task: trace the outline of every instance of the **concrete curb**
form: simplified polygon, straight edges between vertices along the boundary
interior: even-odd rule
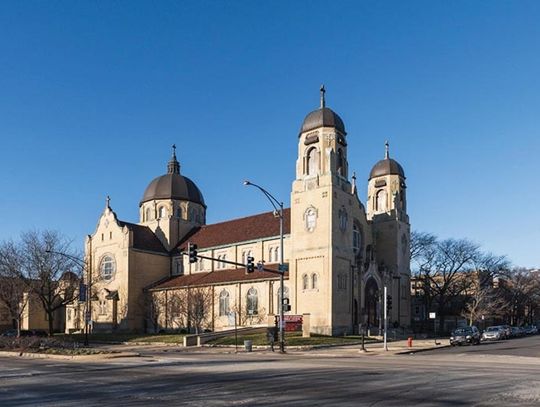
[[[105,359],[111,359],[127,357],[140,357],[140,353],[134,352],[103,353],[99,354],[85,355],[68,355],[50,354],[42,353],[26,352],[4,351],[0,351],[0,357],[20,358],[37,359],[45,359],[68,360],[82,360]]]

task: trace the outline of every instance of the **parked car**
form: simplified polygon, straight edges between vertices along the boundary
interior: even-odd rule
[[[505,332],[505,339],[508,339],[512,337],[512,331],[510,326],[508,325],[502,325],[503,328]]]
[[[481,339],[480,332],[476,326],[466,326],[468,327],[459,328],[452,332],[452,334],[450,337],[450,345],[452,346],[466,344],[474,345],[475,344],[479,344]]]
[[[525,334],[530,335],[539,333],[538,332],[538,330],[536,326],[535,325],[531,325],[524,328]]]
[[[521,327],[513,326],[511,328],[511,335],[514,339],[515,338],[519,337],[524,336],[524,331]]]
[[[487,328],[486,329],[482,334],[481,340],[485,341],[492,340],[499,340],[504,339],[506,335],[505,330],[502,326],[491,326]]]

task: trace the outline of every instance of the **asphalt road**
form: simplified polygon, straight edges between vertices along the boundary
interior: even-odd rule
[[[482,349],[489,350],[490,344],[481,346],[456,348],[462,352],[444,349],[431,353],[421,353],[410,355],[365,355],[358,353],[357,347],[331,349],[282,355],[263,352],[247,354],[198,353],[149,351],[141,357],[89,362],[85,363],[47,359],[0,358],[0,406],[185,406],[401,406],[540,406],[540,358],[486,353],[474,353]],[[530,342],[526,340],[507,341],[507,346],[523,344],[530,352],[535,340],[540,342],[540,336]]]
[[[536,335],[532,336],[528,336],[506,340],[499,341],[483,342],[479,345],[469,346],[471,345],[465,345],[424,352],[427,354],[457,354],[461,353],[474,354],[499,355],[524,356],[529,357],[536,357],[540,358],[540,335]]]

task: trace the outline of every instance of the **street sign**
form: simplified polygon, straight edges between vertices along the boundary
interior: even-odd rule
[[[278,270],[281,272],[287,272],[289,269],[289,264],[287,263],[281,263],[283,264],[279,264]]]
[[[258,262],[257,265],[257,269],[259,272],[263,272],[264,270],[264,264],[262,262]]]

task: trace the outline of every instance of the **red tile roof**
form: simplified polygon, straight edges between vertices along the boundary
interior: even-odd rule
[[[279,279],[278,273],[256,271],[247,275],[244,268],[233,269],[219,270],[211,272],[200,272],[188,275],[176,276],[164,281],[159,282],[155,285],[147,288],[154,290],[170,289],[193,286],[227,284],[239,282],[259,281],[264,280]],[[264,267],[277,270],[278,264],[269,264]],[[287,280],[288,276],[287,271],[284,275]]]
[[[183,248],[187,242],[198,244],[199,249],[203,248],[227,245],[240,242],[254,240],[269,237],[279,236],[279,218],[275,217],[272,211],[261,214],[204,226],[197,230],[192,234],[187,236],[177,247]],[[290,207],[284,210],[284,234],[290,234]]]
[[[131,223],[123,221],[118,221],[119,226],[122,227],[126,226],[130,230],[133,232],[133,247],[137,249],[145,250],[150,251],[161,253],[167,253],[167,251],[159,239],[152,231],[149,227]]]

